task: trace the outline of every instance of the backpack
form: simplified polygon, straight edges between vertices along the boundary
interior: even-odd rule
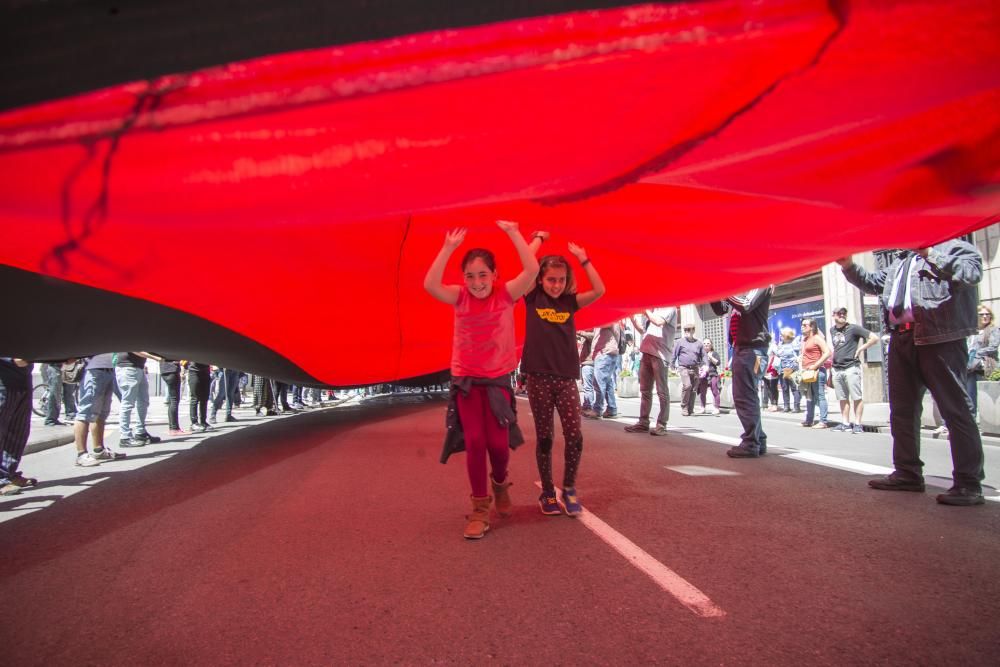
[[[624,355],[626,351],[627,347],[627,342],[625,332],[623,328],[619,333],[618,340],[618,351],[619,355]]]
[[[70,384],[77,384],[79,383],[85,367],[85,361],[78,359],[73,362],[64,362],[61,366],[60,372],[63,383]]]

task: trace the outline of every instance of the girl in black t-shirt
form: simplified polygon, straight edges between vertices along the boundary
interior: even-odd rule
[[[537,441],[536,458],[543,490],[538,500],[542,514],[557,515],[564,511],[572,517],[582,512],[575,487],[575,480],[582,453],[582,436],[579,393],[576,382],[580,374],[574,315],[578,309],[588,305],[605,293],[604,284],[583,248],[569,242],[568,248],[581,264],[592,286],[591,290],[578,294],[570,265],[563,256],[551,255],[542,258],[535,288],[524,297],[526,306],[526,331],[520,371],[526,374],[529,403],[533,414]],[[556,496],[552,473],[552,450],[554,427],[554,411],[558,411],[565,439],[565,466],[561,508]],[[535,253],[549,234],[544,232],[536,232],[530,247]]]

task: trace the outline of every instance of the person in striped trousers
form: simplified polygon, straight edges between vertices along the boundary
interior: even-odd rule
[[[23,488],[35,486],[38,480],[23,477],[18,470],[30,434],[31,395],[32,385],[31,376],[32,364],[21,359],[0,357],[0,495],[6,496],[18,494]]]

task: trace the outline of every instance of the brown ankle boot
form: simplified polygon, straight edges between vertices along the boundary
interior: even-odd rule
[[[473,510],[471,514],[467,515],[468,522],[464,531],[464,537],[467,539],[479,539],[483,537],[490,528],[489,518],[492,496],[479,497],[471,496]]]
[[[512,512],[512,502],[508,490],[512,484],[508,474],[506,482],[498,483],[491,478],[492,488],[495,495],[495,505],[498,512],[501,517],[509,517]]]

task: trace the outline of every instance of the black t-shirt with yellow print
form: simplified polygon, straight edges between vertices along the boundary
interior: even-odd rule
[[[521,373],[542,373],[576,379],[580,372],[577,348],[574,314],[579,308],[575,294],[564,293],[557,299],[553,299],[541,288],[537,286],[525,296],[526,316],[525,342],[522,354]]]

